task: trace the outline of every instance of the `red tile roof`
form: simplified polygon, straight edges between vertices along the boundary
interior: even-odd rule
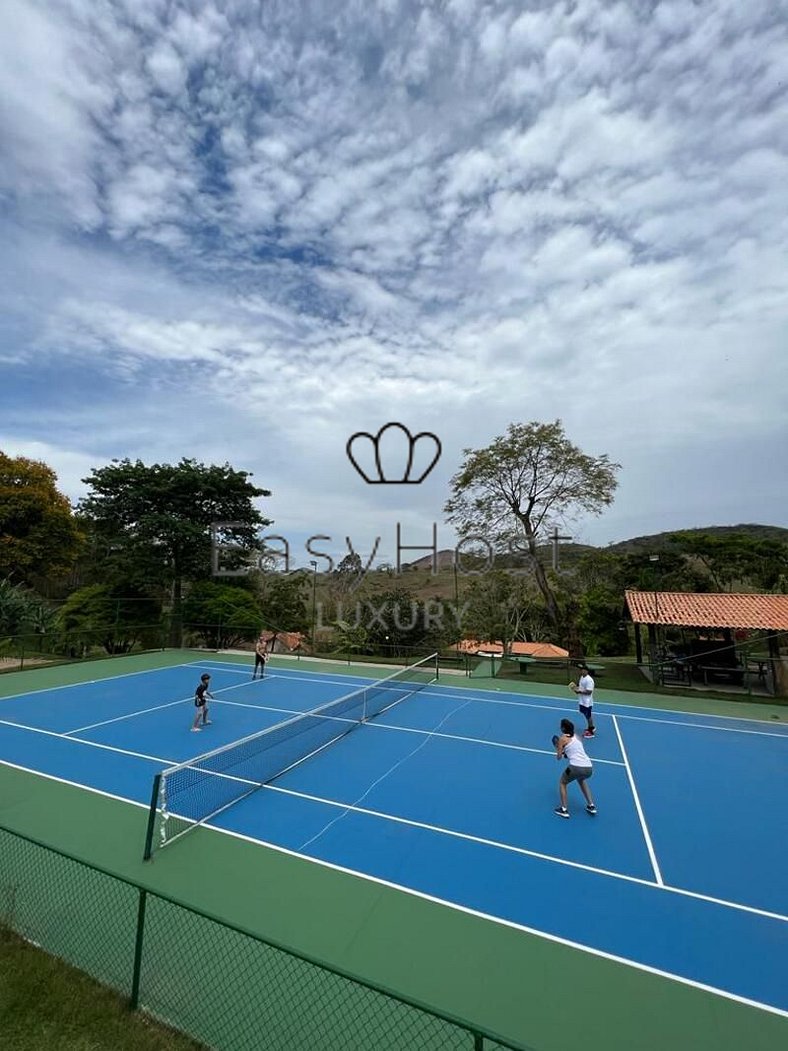
[[[509,647],[509,652],[513,655],[538,657],[543,658],[547,657],[564,658],[569,656],[568,651],[553,644],[540,642],[512,642]],[[487,653],[494,653],[499,654],[503,652],[503,646],[501,641],[491,642],[483,642],[473,639],[465,639],[458,643],[455,648],[460,652],[476,653],[480,651]]]
[[[732,593],[698,593],[625,591],[625,597],[630,614],[634,623],[739,629],[764,629],[788,632],[788,595]]]
[[[267,630],[262,630],[259,637],[267,644],[279,644],[283,647],[291,651],[298,649],[306,637],[302,634],[297,632],[275,632]]]

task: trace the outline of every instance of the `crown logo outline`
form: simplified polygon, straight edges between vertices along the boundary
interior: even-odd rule
[[[355,469],[368,484],[384,484],[388,485],[405,484],[420,484],[430,473],[438,461],[442,453],[442,446],[439,438],[432,432],[422,431],[413,436],[406,426],[398,422],[389,422],[380,428],[375,436],[367,432],[355,432],[346,442],[346,451],[348,458]],[[385,432],[400,433],[407,442],[407,463],[402,478],[387,478],[381,461],[380,444]],[[423,448],[430,440],[434,446],[432,457],[417,477],[410,477],[417,447]],[[377,477],[370,476],[370,472],[362,466],[360,452],[362,448],[368,450],[372,448]]]

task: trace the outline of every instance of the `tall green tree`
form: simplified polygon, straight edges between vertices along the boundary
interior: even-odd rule
[[[256,638],[261,626],[261,613],[258,599],[246,588],[216,581],[202,581],[195,584],[184,599],[183,612],[187,629],[196,635],[204,645],[214,649],[228,648]]]
[[[678,532],[671,535],[669,539],[672,549],[685,557],[686,562],[700,564],[715,591],[729,591],[736,587],[750,587],[768,591],[783,589],[788,576],[788,545],[778,539],[755,537],[742,533],[731,533],[720,536],[694,532]]]
[[[474,638],[481,642],[501,642],[506,652],[513,641],[550,641],[554,633],[546,620],[544,604],[539,600],[530,578],[523,574],[512,573],[502,570],[492,570],[473,577],[465,592],[465,600],[461,608],[461,629],[464,636]]]
[[[598,515],[612,503],[617,485],[616,474],[620,467],[605,455],[594,457],[584,453],[568,439],[560,421],[549,423],[510,424],[505,435],[498,437],[484,449],[464,449],[464,462],[451,481],[451,496],[444,509],[461,538],[483,537],[499,548],[515,545],[525,551],[552,626],[559,626],[563,618],[554,588],[538,555],[538,546],[547,542],[552,527],[565,527],[567,522],[582,514]]]
[[[19,583],[28,583],[35,577],[63,575],[72,567],[80,548],[82,537],[68,500],[57,488],[55,472],[44,463],[23,457],[12,457],[0,451],[0,577]]]
[[[192,459],[183,459],[177,464],[151,464],[124,459],[95,470],[83,481],[90,486],[90,494],[79,503],[79,511],[99,545],[103,545],[103,559],[108,573],[149,588],[164,584],[171,588],[173,612],[173,644],[179,644],[184,582],[208,578],[212,571],[212,556],[218,544],[236,549],[229,558],[242,561],[243,553],[257,550],[257,531],[271,523],[255,507],[253,501],[271,493],[252,484],[248,472],[235,470],[228,464],[207,466]]]
[[[305,633],[310,628],[310,615],[307,609],[307,596],[311,597],[311,587],[312,575],[299,571],[291,573],[277,573],[267,574],[263,577],[261,591],[261,605],[264,627],[275,632],[298,632]]]
[[[374,594],[360,604],[360,624],[366,628],[368,643],[373,647],[394,656],[410,653],[423,646],[428,635],[424,603],[412,595],[408,588],[394,587]]]
[[[332,652],[339,655],[358,654],[366,654],[369,649],[368,631],[366,627],[361,624],[352,624],[344,620],[336,620],[334,627],[332,646]]]
[[[94,584],[73,592],[58,610],[58,626],[62,634],[62,644],[67,652],[74,653],[100,646],[109,654],[129,653],[137,646],[161,646],[161,603],[126,586],[116,591],[107,584]]]

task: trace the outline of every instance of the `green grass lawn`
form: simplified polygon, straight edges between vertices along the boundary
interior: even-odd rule
[[[71,1051],[196,1051],[200,1045],[155,1023],[141,1014],[131,1013],[122,999],[84,974],[0,928],[0,1042],[4,1051],[55,1051],[67,1048]]]

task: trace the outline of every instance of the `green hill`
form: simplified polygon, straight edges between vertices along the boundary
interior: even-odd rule
[[[738,524],[740,525],[695,527],[691,529],[668,531],[629,539],[606,546],[604,550],[619,554],[633,554],[663,550],[669,546],[671,536],[678,532],[693,536],[707,535],[721,537],[735,534],[744,535],[755,539],[774,540],[788,543],[788,529],[783,527],[757,524]]]

